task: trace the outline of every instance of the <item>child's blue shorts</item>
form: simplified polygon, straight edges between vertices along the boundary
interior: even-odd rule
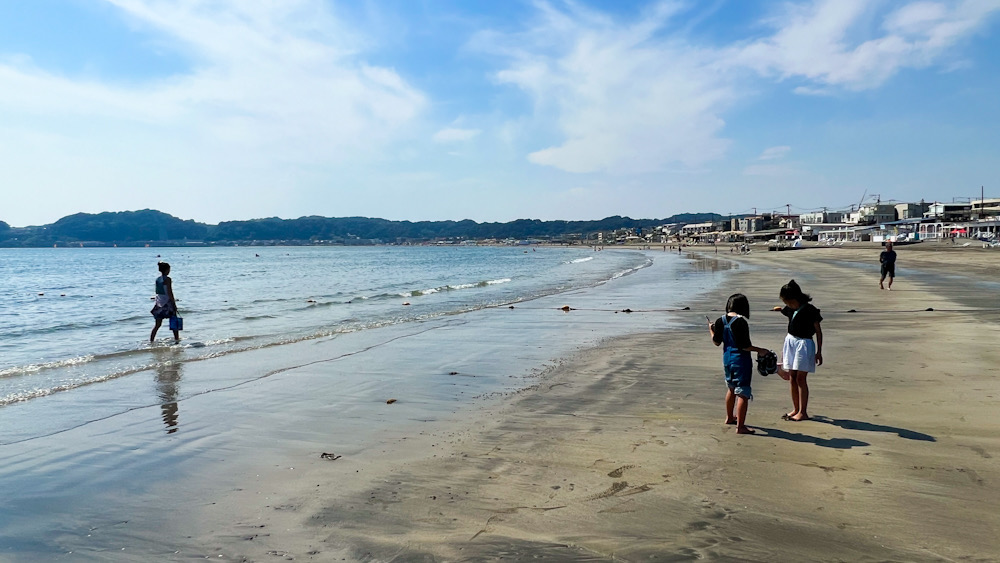
[[[753,371],[751,362],[724,363],[725,377],[726,383],[731,391],[738,396],[748,399],[752,399],[752,393],[751,384]]]

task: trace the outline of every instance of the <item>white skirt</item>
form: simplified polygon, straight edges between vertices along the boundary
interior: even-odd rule
[[[809,373],[815,372],[816,364],[816,349],[815,342],[811,339],[804,339],[788,334],[783,344],[782,359],[782,367],[787,370],[803,371]]]

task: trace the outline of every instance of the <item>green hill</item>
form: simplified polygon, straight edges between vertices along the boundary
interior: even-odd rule
[[[642,230],[670,223],[686,223],[716,220],[723,216],[713,213],[686,213],[663,219],[633,219],[628,217],[614,216],[594,221],[547,221],[523,219],[502,223],[479,223],[471,220],[453,221],[392,221],[384,219],[359,217],[334,218],[310,216],[293,219],[267,218],[238,221],[227,221],[212,225],[181,219],[156,210],[145,209],[137,211],[107,212],[95,214],[79,213],[62,218],[47,226],[13,228],[0,221],[0,246],[40,246],[85,244],[96,245],[133,245],[219,244],[270,241],[303,244],[318,242],[356,244],[387,243],[441,239],[497,239],[556,238],[571,234],[580,235],[629,228]]]

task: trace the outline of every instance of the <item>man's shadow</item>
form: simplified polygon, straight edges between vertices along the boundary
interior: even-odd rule
[[[813,416],[812,421],[834,425],[844,429],[876,432],[895,433],[900,437],[905,439],[932,442],[936,442],[935,438],[927,434],[901,428],[858,421],[847,419],[833,419],[823,416]]]
[[[858,440],[847,438],[834,438],[826,439],[799,433],[795,433],[775,428],[768,428],[757,426],[756,429],[765,432],[761,436],[783,439],[795,442],[804,443],[810,443],[822,447],[845,450],[857,447],[864,447],[871,444]]]

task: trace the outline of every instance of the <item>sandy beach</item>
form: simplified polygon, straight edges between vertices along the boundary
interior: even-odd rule
[[[938,251],[929,245],[899,248],[899,275],[892,292],[878,290],[877,248],[827,248],[718,257],[739,264],[724,287],[705,296],[684,313],[688,328],[616,339],[572,357],[541,376],[537,384],[455,426],[396,443],[365,463],[312,459],[292,480],[276,468],[222,505],[205,509],[204,535],[192,539],[233,560],[297,560],[432,561],[518,559],[576,560],[905,561],[986,561],[999,559],[1000,421],[993,408],[1000,391],[995,367],[1000,359],[1000,297],[993,276],[1000,254],[973,249]],[[790,406],[788,385],[776,376],[755,378],[748,423],[758,434],[742,437],[723,423],[723,387],[719,351],[710,344],[702,315],[717,316],[731,291],[749,295],[754,344],[778,349],[785,332],[784,318],[771,311],[779,286],[794,277],[824,313],[825,364],[810,376],[812,421],[790,422],[779,418]],[[700,266],[712,269],[716,256],[704,254]]]

